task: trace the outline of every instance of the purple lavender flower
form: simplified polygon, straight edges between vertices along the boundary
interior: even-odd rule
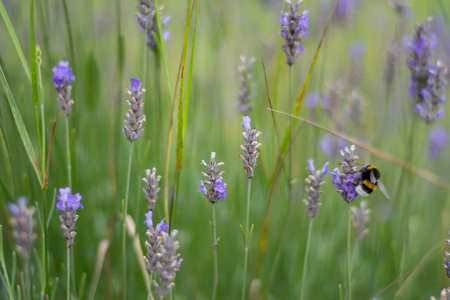
[[[64,236],[68,248],[73,245],[74,238],[77,233],[74,231],[76,222],[79,216],[76,213],[77,210],[83,208],[83,206],[80,202],[82,198],[79,193],[72,195],[70,187],[60,188],[58,198],[58,202],[56,205],[57,210],[63,211],[59,218],[62,224],[61,227],[64,232]]]
[[[70,82],[75,81],[75,77],[72,73],[72,67],[69,67],[69,61],[60,61],[58,65],[52,69],[54,74],[50,81],[55,82],[55,88],[58,93],[56,100],[60,104],[63,114],[67,117],[71,112],[71,105],[73,105],[74,101],[70,99],[71,92],[72,86],[71,88]]]
[[[252,129],[250,125],[251,121],[250,117],[244,115],[242,126],[246,132],[243,132],[244,141],[244,145],[239,146],[245,152],[238,157],[243,160],[244,165],[244,169],[246,169],[247,178],[251,179],[253,176],[254,171],[253,171],[257,164],[257,159],[260,153],[256,150],[262,145],[257,141],[258,136],[262,133],[256,130]]]
[[[227,191],[226,190],[227,185],[223,181],[222,175],[225,171],[219,171],[219,167],[223,165],[223,162],[215,163],[215,157],[216,153],[212,151],[210,163],[208,164],[202,159],[201,164],[205,166],[207,172],[202,172],[201,175],[206,177],[205,181],[201,180],[200,189],[196,192],[200,192],[204,194],[208,200],[210,202],[214,204],[226,198]]]
[[[126,114],[128,119],[124,121],[124,125],[123,132],[126,138],[131,142],[135,141],[137,139],[142,135],[144,130],[142,126],[146,121],[146,116],[142,112],[144,103],[143,102],[143,97],[146,91],[147,90],[139,88],[141,84],[140,80],[131,77],[130,82],[131,83],[130,88],[132,91],[126,89],[126,93],[130,96],[130,99],[126,101],[129,107],[129,109]]]
[[[280,33],[283,38],[283,44],[282,48],[285,53],[287,62],[289,66],[293,65],[298,58],[299,54],[304,51],[302,38],[308,34],[307,30],[309,23],[308,15],[308,11],[306,10],[299,14],[301,0],[296,3],[292,3],[288,0],[286,0],[287,4],[288,10],[287,12],[281,12],[281,16],[279,20],[281,24],[281,29]]]
[[[447,132],[444,128],[440,127],[434,127],[436,128],[431,129],[429,137],[428,150],[428,158],[431,160],[436,160],[439,156],[442,150],[448,145],[449,141],[449,137]]]
[[[161,233],[166,231],[169,229],[169,225],[165,224],[165,218],[159,223],[157,224],[156,228],[153,228],[153,220],[152,222],[153,213],[154,212],[150,211],[145,214],[146,218],[147,219],[143,222],[147,225],[148,229],[146,233],[149,239],[145,242],[145,246],[147,249],[147,253],[144,257],[144,261],[146,262],[146,268],[149,273],[153,273],[156,269],[156,264],[159,259],[156,254],[160,252],[160,248],[162,237]]]
[[[161,176],[156,176],[156,168],[153,168],[151,172],[149,168],[146,172],[147,178],[145,178],[141,179],[145,182],[145,187],[143,190],[145,194],[145,198],[148,204],[148,210],[153,211],[157,199],[157,195],[160,190],[160,188],[158,188],[158,184],[161,178]]]
[[[255,58],[248,59],[243,56],[240,57],[242,64],[239,68],[239,74],[240,72],[239,80],[240,90],[237,94],[236,92],[237,102],[235,106],[238,110],[238,111],[244,115],[247,115],[251,113],[252,106],[250,102],[251,98],[256,95],[255,90],[256,85],[252,80],[253,65],[255,61]]]
[[[342,174],[337,167],[332,172],[328,172],[333,175],[332,182],[338,193],[342,196],[343,200],[347,202],[353,202],[358,195],[355,189],[360,183],[362,179],[360,172],[357,173],[358,168],[355,164],[358,156],[354,154],[355,147],[353,144],[349,150],[347,147],[339,152],[343,158],[343,162],[338,163],[340,164],[342,170]]]
[[[37,237],[33,230],[35,223],[33,216],[37,208],[33,207],[27,208],[27,201],[25,197],[20,197],[17,201],[17,203],[9,204],[8,209],[10,213],[10,222],[13,228],[13,235],[16,241],[16,251],[24,258],[28,260],[34,241]]]
[[[136,18],[141,32],[146,31],[146,41],[148,46],[152,51],[157,52],[157,44],[155,38],[158,34],[158,26],[156,18],[156,14],[155,5],[153,0],[139,0],[140,3],[135,5],[139,13],[136,13]],[[159,8],[159,12],[161,20],[163,39],[165,41],[170,41],[170,32],[164,28],[171,22],[171,18],[169,15],[163,16],[162,11],[163,7],[161,5]]]
[[[324,175],[329,172],[327,166],[330,164],[327,161],[324,166],[321,170],[315,170],[313,158],[308,161],[309,166],[305,169],[312,173],[304,181],[309,185],[305,189],[308,193],[308,200],[304,199],[303,201],[307,207],[307,212],[311,219],[316,216],[321,205],[319,201],[321,196],[324,193],[321,190],[322,185],[326,183],[322,180]]]
[[[343,149],[344,148],[348,145],[347,141],[330,134],[329,134],[320,138],[320,142],[319,142],[322,152],[328,157],[333,158],[339,156],[339,149]]]
[[[353,15],[356,9],[356,4],[357,4],[355,0],[340,0],[336,8],[333,18],[344,22],[350,20]]]

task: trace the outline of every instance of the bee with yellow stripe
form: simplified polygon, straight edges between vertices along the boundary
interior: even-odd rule
[[[391,199],[380,179],[380,173],[376,166],[370,165],[366,165],[358,171],[361,181],[355,189],[357,193],[361,196],[367,196],[375,190],[378,186],[383,193],[387,197],[385,198]]]

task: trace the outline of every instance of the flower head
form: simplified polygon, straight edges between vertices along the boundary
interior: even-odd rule
[[[74,231],[75,227],[75,224],[79,217],[76,213],[78,209],[83,208],[83,206],[80,202],[82,198],[79,193],[72,195],[70,187],[68,187],[59,189],[60,194],[58,197],[58,202],[56,205],[57,210],[63,211],[59,218],[62,224],[61,227],[64,232],[64,236],[68,248],[72,246],[74,242],[74,238],[77,233]]]
[[[449,141],[449,137],[448,133],[444,128],[440,127],[436,127],[432,129],[431,129],[429,137],[428,150],[428,158],[431,160],[436,160],[439,156],[442,150],[448,145]]]
[[[153,213],[150,209],[145,215],[147,219],[143,222],[147,225],[148,229],[146,233],[148,240],[144,243],[147,249],[147,253],[144,257],[144,261],[146,262],[146,268],[149,273],[153,273],[156,269],[156,262],[160,259],[155,255],[160,252],[160,246],[162,238],[161,232],[165,232],[169,229],[169,225],[165,224],[165,219],[161,220],[161,222],[156,225],[156,228],[153,228],[153,223],[152,219]]]
[[[124,122],[123,132],[126,138],[131,142],[135,141],[137,139],[142,135],[144,130],[142,127],[146,121],[146,117],[143,113],[143,97],[146,91],[145,89],[140,89],[140,80],[131,77],[130,82],[131,83],[130,88],[132,91],[128,90],[126,91],[130,98],[130,99],[126,101],[129,107],[129,109],[126,114],[127,118]]]
[[[243,160],[244,165],[244,169],[246,169],[247,178],[251,179],[253,176],[253,171],[257,164],[257,159],[260,153],[256,150],[262,145],[257,141],[257,137],[262,133],[251,128],[250,124],[251,120],[249,116],[244,116],[242,126],[244,128],[245,132],[242,133],[244,138],[244,144],[239,147],[245,152],[238,157]]]
[[[222,175],[225,171],[219,171],[219,167],[223,165],[223,162],[215,163],[215,157],[216,153],[212,151],[211,156],[210,163],[208,164],[202,159],[201,164],[205,166],[206,172],[202,172],[201,175],[206,177],[205,181],[201,180],[200,185],[200,189],[196,192],[200,192],[204,194],[208,200],[210,202],[214,204],[226,198],[227,191],[226,190],[227,185],[223,181]]]
[[[11,217],[10,222],[13,228],[13,235],[16,241],[16,251],[23,257],[28,260],[34,241],[37,237],[33,230],[35,223],[33,216],[36,210],[34,207],[27,208],[27,201],[25,197],[20,197],[17,201],[17,203],[9,204],[8,208]]]
[[[322,180],[324,175],[328,173],[328,168],[329,162],[326,162],[324,166],[321,170],[316,170],[314,166],[314,162],[311,158],[308,162],[309,166],[305,169],[312,173],[304,181],[309,185],[305,189],[308,193],[308,199],[304,199],[303,201],[307,207],[307,211],[308,215],[312,218],[316,216],[321,205],[319,201],[321,196],[324,193],[321,190],[322,185],[326,183]]]
[[[145,187],[143,190],[145,194],[145,198],[148,203],[148,210],[153,211],[157,199],[157,195],[160,190],[160,188],[158,188],[158,184],[161,178],[161,176],[156,176],[156,168],[153,168],[150,172],[150,169],[146,170],[146,173],[147,177],[142,179],[145,183]]]
[[[308,13],[307,9],[300,14],[299,12],[301,0],[296,3],[292,3],[288,0],[286,0],[288,10],[285,12],[281,12],[281,15],[279,21],[281,24],[281,29],[280,33],[283,38],[283,44],[282,48],[286,56],[286,59],[289,66],[293,65],[297,59],[300,53],[304,51],[302,38],[306,35],[308,35],[307,29],[309,24]]]
[[[239,78],[240,91],[236,95],[238,101],[235,106],[238,110],[238,111],[244,115],[247,115],[251,113],[252,106],[249,100],[256,95],[255,90],[255,84],[252,80],[252,76],[254,61],[255,63],[255,58],[248,59],[243,56],[241,56],[242,65],[238,67],[240,75]]]
[[[332,182],[337,191],[342,197],[344,201],[348,202],[352,202],[358,195],[355,189],[360,183],[362,179],[360,172],[356,173],[358,169],[355,164],[358,156],[354,154],[355,147],[353,144],[349,150],[347,147],[339,152],[343,158],[343,162],[338,163],[340,164],[342,170],[342,174],[337,167],[332,172],[328,172],[333,175]]]
[[[75,81],[75,77],[72,73],[72,67],[69,67],[69,61],[60,61],[58,65],[52,69],[54,74],[50,81],[55,82],[55,88],[59,94],[56,99],[60,106],[63,113],[66,117],[71,113],[71,107],[74,103],[74,101],[70,99],[72,86],[71,88],[70,82]]]

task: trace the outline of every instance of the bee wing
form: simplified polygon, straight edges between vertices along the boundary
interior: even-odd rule
[[[377,183],[377,179],[375,177],[373,172],[370,172],[370,181],[375,184]]]
[[[390,199],[390,197],[387,191],[386,190],[386,189],[381,181],[381,180],[376,181],[379,183],[377,185],[386,197],[388,199]]]

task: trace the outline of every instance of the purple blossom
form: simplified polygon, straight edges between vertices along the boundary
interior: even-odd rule
[[[288,11],[282,12],[279,21],[281,24],[281,28],[280,33],[283,38],[283,44],[282,48],[285,53],[287,62],[289,66],[293,65],[297,59],[300,53],[304,51],[302,38],[308,34],[307,29],[309,25],[308,11],[306,10],[299,14],[301,0],[296,3],[292,3],[288,0],[287,1],[287,5]]]
[[[206,172],[202,172],[201,175],[206,177],[205,181],[201,180],[200,189],[196,192],[201,192],[205,195],[209,202],[213,203],[213,204],[225,199],[226,195],[226,189],[227,185],[223,181],[222,175],[225,171],[219,171],[219,167],[223,165],[223,162],[215,163],[215,157],[216,153],[212,151],[211,156],[210,163],[208,164],[202,159],[201,164],[205,166]]]
[[[153,224],[152,217],[153,213],[152,211],[148,211],[145,215],[146,216],[146,220],[144,222],[150,230],[151,229],[153,228]]]
[[[165,219],[166,218],[162,219],[160,223],[158,223],[156,227],[156,231],[159,232],[167,231],[169,229],[169,225],[167,224],[165,224]]]
[[[64,84],[68,84],[72,81],[75,81],[75,77],[72,73],[72,67],[69,67],[69,62],[67,61],[60,61],[58,65],[57,66],[52,68],[52,70],[54,74],[52,78],[51,77],[51,81],[55,82],[56,87],[58,88],[62,88]]]
[[[205,186],[203,180],[201,180],[200,187],[199,191],[198,189],[197,192],[201,192],[205,194],[206,197],[207,195],[207,191]]]
[[[329,134],[320,138],[320,142],[319,143],[322,151],[326,156],[331,158],[339,156],[339,149],[343,149],[344,148],[348,145],[347,141],[330,134]]]
[[[138,79],[134,78],[130,78],[130,87],[129,89],[134,91],[132,92],[134,92],[138,91],[141,85],[141,81]]]
[[[242,128],[248,132],[251,130],[251,118],[247,116],[243,116],[243,119]]]
[[[16,241],[15,250],[24,258],[28,260],[32,249],[33,243],[37,237],[33,229],[36,222],[34,221],[33,216],[37,208],[33,207],[27,208],[27,201],[25,197],[21,197],[17,200],[17,204],[13,203],[8,205],[8,209],[10,213],[10,223],[13,229],[13,235]]]
[[[82,198],[80,194],[78,193],[74,195],[71,194],[71,190],[70,186],[65,188],[60,188],[60,193],[57,197],[59,201],[56,205],[57,210],[63,211],[67,211],[70,210],[75,211],[78,209],[83,208],[83,206],[80,202]]]
[[[146,31],[146,41],[149,48],[153,51],[157,52],[157,44],[155,40],[155,34],[158,35],[159,33],[157,21],[156,16],[156,12],[155,5],[153,0],[140,0],[140,4],[136,4],[136,8],[138,9],[139,13],[136,14],[136,18],[141,32]],[[159,8],[159,13],[161,20],[163,39],[165,42],[170,41],[170,32],[164,28],[170,23],[171,19],[170,15],[162,16],[162,11],[163,7],[161,5]]]
[[[309,164],[307,168],[305,169],[307,170],[313,175],[315,171],[314,162],[315,161],[311,158],[310,160],[307,160],[308,164]]]
[[[449,142],[449,138],[448,133],[444,128],[440,127],[436,127],[432,129],[431,129],[429,137],[428,150],[428,158],[431,160],[436,160],[439,156],[442,150],[447,146]]]
[[[227,185],[223,182],[222,183],[223,178],[222,177],[218,177],[220,178],[215,182],[215,189],[218,194],[219,201],[220,200],[222,200],[226,198],[227,191],[226,190]]]
[[[354,154],[355,147],[353,144],[348,150],[347,146],[344,150],[339,151],[344,161],[339,163],[342,169],[342,174],[337,167],[332,172],[328,172],[333,175],[332,182],[338,193],[342,196],[343,200],[350,203],[358,196],[358,194],[355,189],[359,185],[361,181],[361,174],[357,172],[357,168],[355,164],[358,156]]]
[[[309,166],[305,169],[312,173],[304,180],[308,184],[305,188],[308,194],[308,198],[303,200],[303,201],[307,208],[308,215],[312,218],[316,216],[321,205],[319,201],[321,196],[324,193],[321,190],[322,185],[326,183],[322,180],[324,175],[328,173],[328,168],[329,162],[326,162],[324,166],[321,170],[316,170],[314,166],[314,162],[311,158],[308,162]]]

